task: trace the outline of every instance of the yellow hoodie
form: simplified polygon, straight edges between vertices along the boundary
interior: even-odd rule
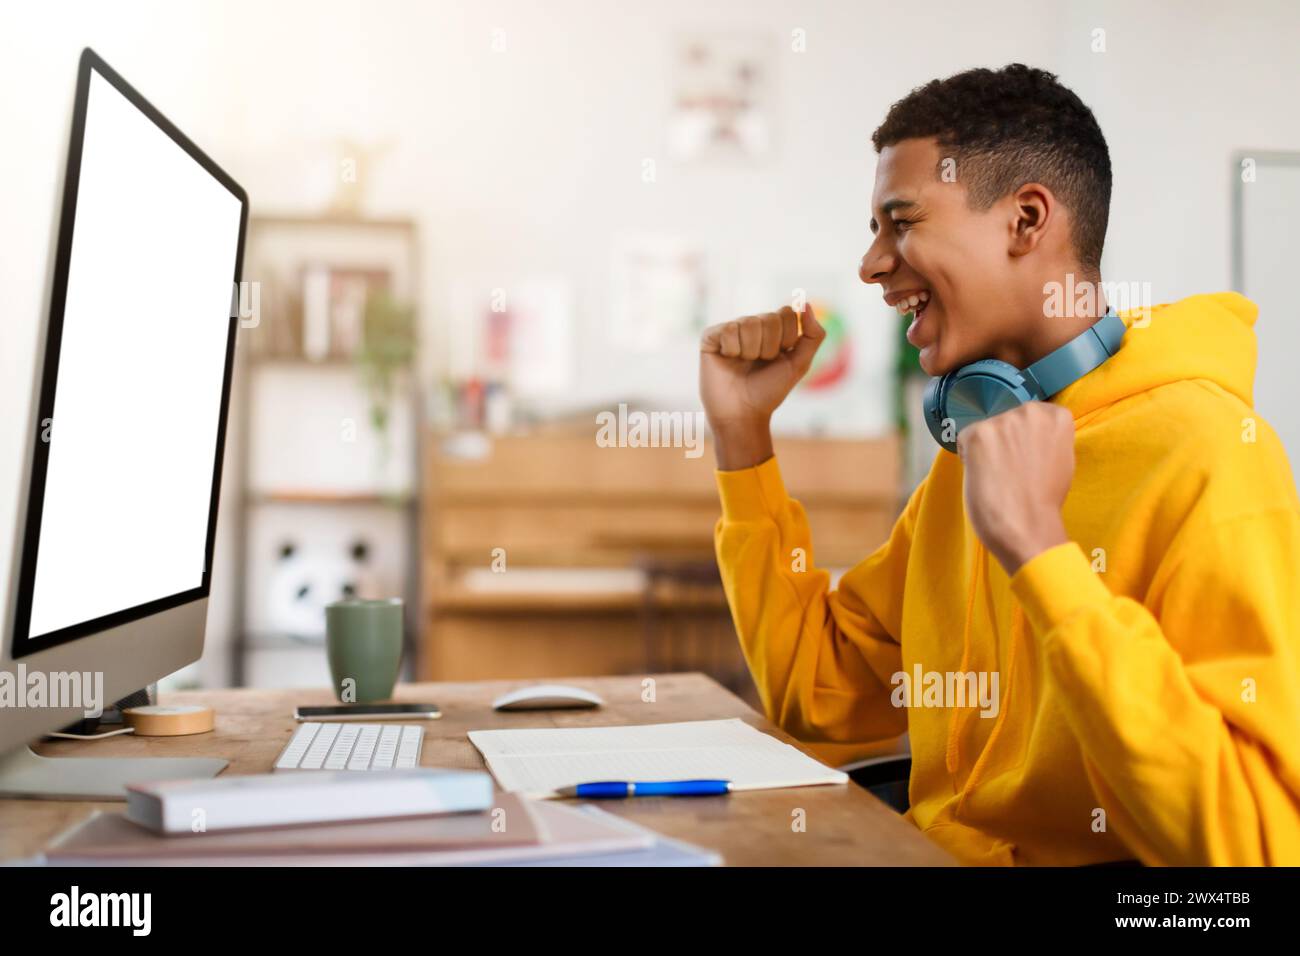
[[[961,460],[942,450],[885,543],[830,590],[828,573],[812,566],[812,544],[803,508],[788,496],[774,458],[752,469],[717,473],[723,513],[716,530],[717,556],[742,647],[770,718],[802,741],[856,743],[909,733],[913,757],[909,818],[965,863],[1074,865],[1136,858],[1147,864],[1300,864],[1300,505],[1284,451],[1273,430],[1252,410],[1256,306],[1234,293],[1197,296],[1124,318],[1130,327],[1118,355],[1052,399],[1072,411],[1076,425],[1076,472],[1062,515],[1071,540],[1028,561],[1011,580],[980,543],[964,515]],[[900,672],[934,690],[932,674],[997,675],[1000,696],[995,707],[961,706],[903,683]],[[794,548],[805,548],[810,569],[795,572]]]

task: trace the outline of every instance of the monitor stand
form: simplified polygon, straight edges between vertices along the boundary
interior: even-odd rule
[[[190,778],[207,778],[215,776],[228,766],[228,761],[216,758],[146,757],[105,757],[93,758],[40,756],[24,745],[0,755],[0,797],[84,800],[126,800],[126,784]]]

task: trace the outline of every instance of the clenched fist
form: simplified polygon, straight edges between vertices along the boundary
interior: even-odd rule
[[[958,436],[957,447],[965,469],[964,494],[967,515],[977,535],[1010,576],[1039,553],[1069,540],[1060,514],[1074,474],[1074,421],[1068,409],[1045,402],[1033,401],[965,428]]]
[[[700,395],[715,439],[719,467],[725,470],[750,467],[772,456],[769,426],[771,415],[808,370],[825,333],[808,305],[800,315],[791,306],[773,313],[743,317],[706,328],[701,337]]]

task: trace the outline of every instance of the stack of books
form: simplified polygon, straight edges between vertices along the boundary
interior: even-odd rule
[[[517,794],[495,792],[486,772],[421,770],[386,773],[346,773],[276,774],[143,784],[130,789],[126,812],[97,811],[59,836],[43,854],[46,864],[86,866],[259,866],[374,865],[416,866],[533,865],[718,865],[718,855],[660,836],[595,807],[551,801],[530,801]]]

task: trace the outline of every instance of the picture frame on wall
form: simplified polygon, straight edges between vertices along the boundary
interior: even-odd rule
[[[694,31],[678,34],[672,48],[673,81],[667,131],[669,153],[675,160],[692,163],[760,160],[771,152],[774,133],[774,79],[772,75],[775,44],[770,36],[757,33],[722,31]]]

